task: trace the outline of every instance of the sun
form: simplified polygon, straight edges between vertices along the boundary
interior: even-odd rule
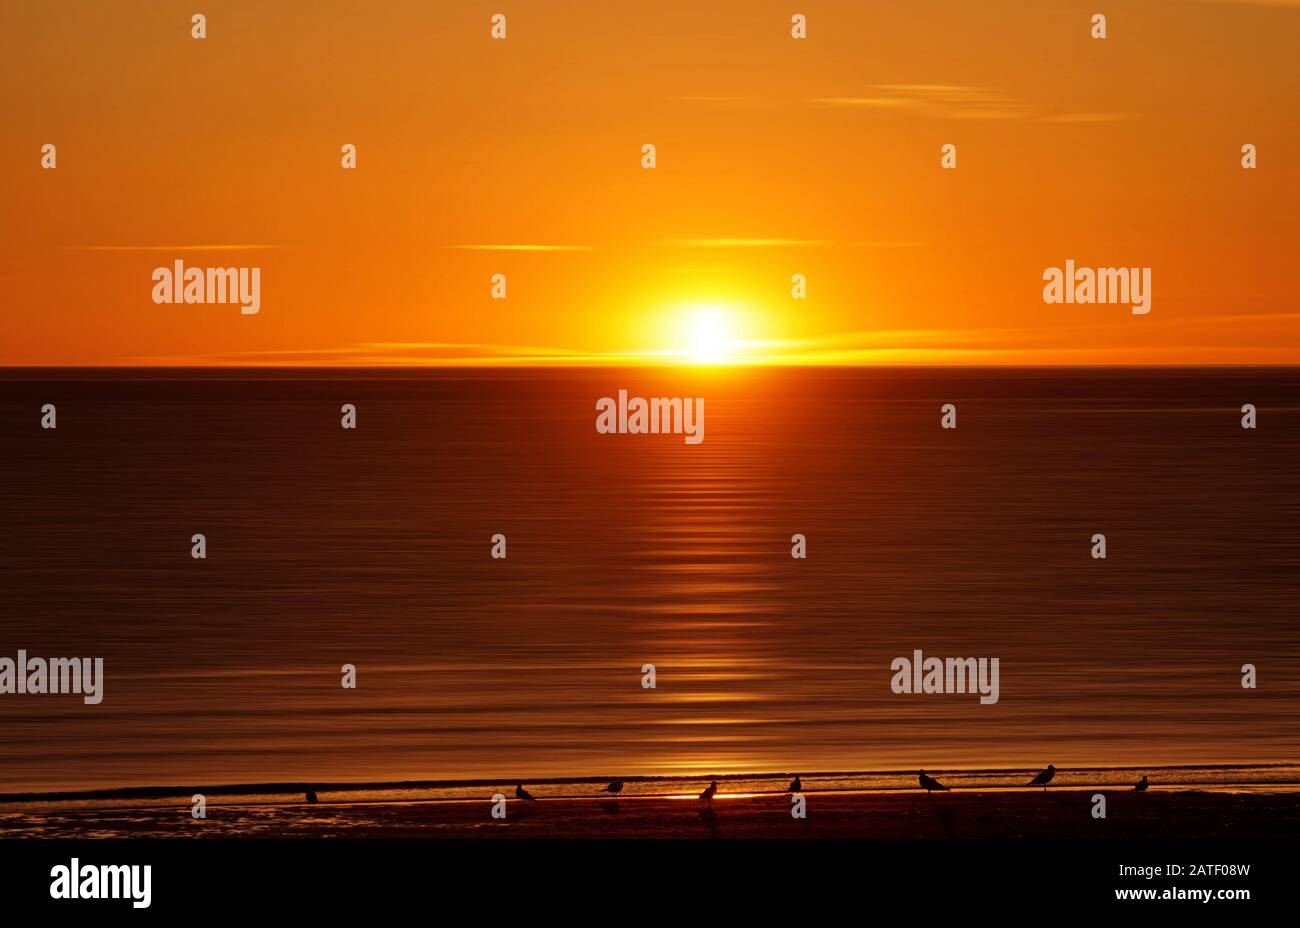
[[[699,364],[720,364],[729,361],[735,348],[731,316],[725,308],[717,305],[705,305],[692,308],[686,317],[686,334],[687,348],[685,354],[693,362]]]

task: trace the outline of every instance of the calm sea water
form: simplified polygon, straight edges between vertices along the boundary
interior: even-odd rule
[[[285,373],[7,371],[0,375],[0,654],[104,657],[105,700],[91,707],[74,696],[0,696],[0,792],[151,785],[650,775],[689,777],[748,772],[1258,764],[1300,761],[1300,616],[1300,371],[893,371],[768,369]],[[690,447],[677,436],[598,436],[594,401],[618,392],[706,397],[705,442]],[[1001,698],[893,695],[889,662],[919,648],[928,655],[999,657]],[[959,429],[939,429],[939,406],[957,404]],[[41,404],[57,404],[58,430],[39,428]],[[340,429],[341,404],[357,404],[359,429]],[[1245,402],[1260,408],[1256,431],[1238,425]],[[790,558],[791,534],[807,535],[808,559]],[[194,532],[208,536],[207,560],[189,557]],[[490,558],[491,535],[507,535],[508,559]],[[1095,532],[1107,534],[1108,559],[1089,557]],[[1258,689],[1241,688],[1242,664],[1258,666]],[[357,689],[340,687],[340,665],[357,666]],[[645,663],[657,666],[657,689],[641,687]]]

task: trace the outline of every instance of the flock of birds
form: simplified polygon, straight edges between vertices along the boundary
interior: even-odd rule
[[[1045,791],[1055,776],[1056,768],[1050,763],[1046,769],[1034,776],[1026,785],[1030,787],[1042,786]],[[921,788],[926,790],[927,794],[933,791],[948,791],[950,789],[920,769],[918,780]],[[700,800],[711,806],[711,802],[718,790],[718,780],[713,780],[699,795]],[[624,781],[618,780],[609,783],[602,791],[612,794],[619,794],[624,789]],[[516,786],[516,798],[528,801],[537,800],[521,783]],[[800,776],[796,775],[786,792],[795,793],[801,792],[803,788]],[[1134,785],[1134,791],[1145,792],[1149,785],[1147,776],[1144,774],[1139,782]]]
[[[1033,777],[1026,786],[1042,786],[1045,791],[1055,776],[1056,768],[1050,763],[1046,769]],[[950,789],[920,769],[918,780],[921,788],[929,793],[935,791],[948,791]],[[699,795],[699,799],[711,807],[711,802],[718,790],[718,783],[715,778]],[[515,793],[517,799],[527,801],[537,801],[535,797],[524,787],[522,783],[517,783]],[[624,787],[624,781],[616,780],[609,783],[602,791],[614,795],[621,793]],[[801,792],[803,788],[800,776],[796,775],[786,792],[795,793]],[[1149,787],[1148,777],[1144,774],[1139,782],[1134,785],[1134,791],[1145,792]],[[309,803],[318,803],[318,798],[314,790],[307,790],[305,800]]]
[[[1050,763],[1045,770],[1036,774],[1025,786],[1042,786],[1046,792],[1048,784],[1055,778],[1056,768]],[[945,786],[926,774],[924,770],[919,770],[919,781],[921,788],[925,789],[928,793],[932,791],[948,791],[949,787]],[[1149,784],[1146,774],[1134,785],[1133,790],[1139,792],[1147,791]]]

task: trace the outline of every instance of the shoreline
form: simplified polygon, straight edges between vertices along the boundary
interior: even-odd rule
[[[489,778],[353,781],[297,780],[219,784],[176,784],[64,790],[33,790],[0,792],[0,806],[30,803],[85,802],[176,797],[202,793],[208,796],[289,795],[313,789],[320,793],[438,790],[442,791],[505,788],[519,779],[509,776]],[[653,784],[704,784],[715,779],[721,784],[743,781],[786,781],[797,775],[810,782],[902,780],[898,785],[848,788],[845,792],[897,792],[920,791],[916,784],[917,770],[819,771],[780,771],[699,775],[563,776],[524,778],[523,782],[536,786],[601,786],[618,778],[630,785]],[[1092,767],[1059,768],[1060,778],[1049,789],[1116,789],[1123,785],[1101,780],[1069,781],[1072,772],[1095,774],[1159,775],[1194,772],[1261,771],[1292,771],[1295,777],[1277,780],[1250,779],[1207,781],[1167,779],[1164,784],[1152,783],[1152,789],[1180,786],[1207,789],[1231,787],[1289,787],[1278,792],[1300,791],[1300,764],[1285,761],[1266,763]],[[954,792],[1013,790],[1026,788],[1024,783],[985,783],[962,785],[959,778],[1003,775],[1009,779],[1030,778],[1042,768],[1001,767],[997,768],[933,768],[928,771],[934,777],[955,779],[949,788]],[[836,791],[812,787],[804,792]],[[583,798],[579,796],[546,798]]]
[[[494,803],[491,798],[298,802],[265,804],[208,804],[204,819],[193,819],[188,801],[168,806],[0,810],[0,834],[9,839],[48,838],[200,838],[606,839],[742,838],[747,839],[997,839],[1001,838],[1130,839],[1293,838],[1300,835],[1300,792],[1240,793],[1168,789],[1139,792],[1082,787],[1062,789],[971,790],[929,794],[919,791],[809,791],[802,794],[806,817],[792,816],[796,800],[785,793],[720,794],[708,805],[694,796],[572,797]],[[1096,817],[1097,795],[1105,796],[1105,818]]]

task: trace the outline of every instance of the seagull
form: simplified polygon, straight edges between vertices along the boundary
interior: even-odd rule
[[[515,794],[518,799],[529,801],[536,801],[535,797],[524,788],[521,784],[517,784]]]
[[[605,787],[603,791],[616,794],[622,791],[624,785],[624,781],[612,781]]]
[[[309,803],[318,803],[318,798],[314,790],[308,789],[305,794],[306,802]]]
[[[704,789],[699,798],[705,802],[711,807],[711,801],[717,790],[717,781],[713,780],[709,786]]]
[[[790,784],[788,788],[788,792],[795,793],[802,791],[801,777],[797,775]]]
[[[1047,785],[1055,777],[1055,769],[1053,765],[1049,764],[1046,770],[1036,775],[1027,785],[1032,786],[1040,785],[1044,787],[1044,791],[1046,791]]]
[[[1134,786],[1134,790],[1140,792],[1146,791],[1149,785],[1147,776],[1144,774],[1141,780]]]
[[[927,795],[931,791],[949,791],[948,787],[943,785],[931,777],[925,774],[924,770],[919,770],[919,777],[920,786],[927,791]]]

